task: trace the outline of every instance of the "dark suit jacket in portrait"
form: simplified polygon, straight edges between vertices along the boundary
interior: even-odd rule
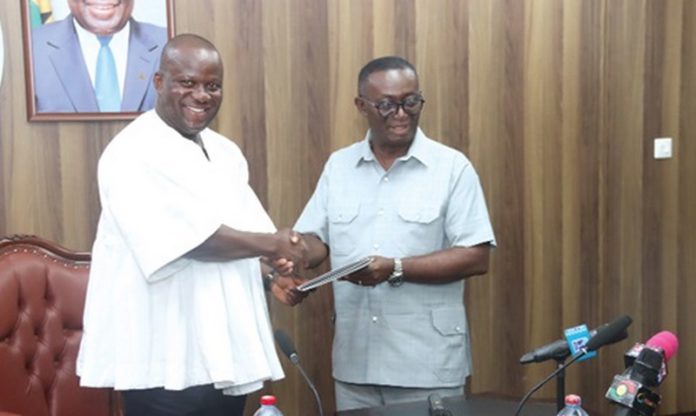
[[[36,28],[32,32],[32,45],[35,104],[37,113],[46,112],[99,112],[96,96],[81,50],[78,36],[73,25],[73,17],[69,14],[65,19]],[[138,22],[131,18],[127,67],[122,97],[121,112],[141,112],[153,108],[156,95],[152,81],[153,76],[158,68],[161,51],[168,38],[166,29],[152,24]]]

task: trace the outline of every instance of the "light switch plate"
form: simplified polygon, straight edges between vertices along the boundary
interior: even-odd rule
[[[666,159],[672,157],[672,138],[654,138],[654,159]]]

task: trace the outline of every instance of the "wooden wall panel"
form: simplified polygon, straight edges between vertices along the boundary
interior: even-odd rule
[[[464,151],[475,164],[483,183],[498,240],[489,275],[468,280],[466,297],[474,348],[475,371],[468,388],[472,393],[493,392],[518,397],[554,368],[553,362],[520,367],[517,360],[527,350],[560,337],[563,329],[585,321],[591,328],[625,313],[633,317],[629,340],[602,350],[597,358],[568,369],[568,389],[582,394],[587,405],[606,415],[612,410],[602,397],[613,375],[621,371],[621,355],[632,342],[644,340],[663,328],[677,332],[682,344],[663,386],[662,414],[696,411],[696,359],[688,353],[696,349],[696,334],[693,328],[696,258],[696,91],[696,3],[688,0],[343,0],[179,0],[175,9],[176,32],[196,32],[212,40],[222,52],[225,68],[225,99],[214,127],[240,144],[249,161],[252,185],[279,227],[290,227],[312,192],[328,154],[363,137],[367,125],[354,108],[357,72],[371,57],[401,54],[417,66],[427,103],[420,123],[429,135]],[[100,152],[126,122],[27,122],[19,1],[4,1],[0,7],[6,49],[5,72],[0,90],[0,234],[37,234],[78,250],[90,249],[99,214],[95,169]],[[325,287],[293,310],[270,301],[273,323],[293,337],[309,374],[319,387],[327,414],[334,408],[330,358],[332,295]],[[268,386],[288,415],[312,414],[313,398],[294,368],[283,358],[288,379]],[[651,158],[654,137],[674,137],[674,158],[658,161]],[[553,398],[554,390],[551,384],[534,397]]]
[[[493,253],[489,275],[471,279],[467,286],[467,307],[474,346],[495,346],[496,354],[486,353],[487,347],[473,349],[474,371],[471,386],[473,391],[498,391],[501,380],[506,380],[508,392],[524,390],[525,382],[521,369],[518,377],[509,377],[516,356],[529,345],[525,338],[528,331],[525,314],[531,300],[525,270],[528,266],[525,254],[525,188],[523,156],[525,144],[523,118],[523,51],[524,3],[514,1],[480,2],[469,2],[469,79],[468,117],[470,130],[467,135],[470,139],[468,154],[475,166],[484,185],[490,214],[496,231],[498,247]],[[508,322],[513,316],[516,325],[503,325],[493,331],[492,323]],[[504,236],[500,233],[501,229],[507,230]],[[501,361],[500,356],[510,357]]]
[[[691,386],[696,385],[696,361],[689,357],[688,352],[696,351],[696,336],[694,332],[694,322],[693,295],[696,291],[696,280],[694,276],[696,269],[696,219],[694,207],[696,207],[696,187],[693,182],[696,177],[696,164],[693,159],[696,154],[696,82],[696,37],[696,27],[690,24],[690,16],[696,16],[696,3],[684,0],[681,20],[673,23],[682,27],[681,39],[682,43],[680,71],[680,98],[679,113],[672,116],[678,118],[679,132],[676,142],[679,155],[677,186],[678,212],[675,222],[677,226],[677,274],[658,277],[674,281],[678,295],[665,303],[677,309],[677,320],[675,328],[680,337],[680,348],[683,354],[677,357],[671,369],[676,381],[672,382],[669,388],[677,391],[677,407],[682,411],[696,409],[696,397]]]
[[[524,147],[522,162],[524,166],[523,177],[525,193],[524,198],[525,215],[521,219],[525,225],[525,229],[538,231],[525,233],[524,247],[525,263],[525,286],[530,288],[559,286],[566,293],[568,287],[561,270],[562,250],[558,231],[561,227],[562,212],[561,203],[562,176],[561,169],[563,147],[562,124],[557,121],[561,119],[562,80],[562,1],[532,1],[524,11],[524,26],[520,28],[522,32],[523,67],[518,68],[522,73],[524,89],[522,106]],[[531,317],[543,316],[561,326],[566,308],[571,307],[557,291],[537,291],[529,293],[527,305]],[[548,332],[551,326],[535,325],[533,321],[529,332],[530,340],[553,338],[555,334]],[[548,370],[545,366],[529,367],[528,378],[541,379]],[[554,392],[552,384],[546,387],[548,392]],[[534,345],[535,341],[526,341],[526,345]]]
[[[328,41],[329,57],[329,111],[329,134],[324,140],[324,146],[319,149],[313,149],[312,153],[325,159],[330,151],[346,146],[363,137],[366,124],[356,109],[353,98],[357,95],[357,75],[363,64],[373,56],[373,50],[385,50],[379,53],[393,53],[393,46],[373,45],[373,41],[393,40],[393,36],[384,36],[392,30],[391,20],[387,17],[394,15],[388,11],[380,15],[377,6],[388,2],[376,2],[373,10],[373,2],[369,0],[363,1],[351,1],[333,0],[328,2],[328,21],[330,33]],[[311,172],[310,193],[320,174],[321,166]],[[378,28],[373,28],[373,18],[381,23]],[[380,36],[373,35],[373,29],[379,29]]]
[[[651,253],[642,259],[642,304],[652,303],[656,305],[655,311],[644,318],[643,325],[646,331],[665,325],[677,328],[677,293],[676,279],[658,278],[662,276],[673,276],[677,275],[678,245],[677,235],[678,223],[678,181],[679,163],[664,163],[652,160],[652,137],[679,137],[679,119],[681,67],[681,55],[682,41],[679,35],[683,30],[681,18],[683,4],[671,2],[648,3],[645,37],[646,44],[644,81],[645,85],[644,104],[644,148],[643,163],[645,167],[643,174],[644,189],[642,193],[644,206],[642,253]],[[664,401],[676,401],[677,389],[665,390]],[[679,368],[675,361],[674,368]]]
[[[600,308],[604,301],[599,283],[601,257],[600,238],[604,231],[604,224],[599,205],[601,185],[599,145],[602,141],[603,66],[604,10],[599,1],[585,3],[575,2],[564,3],[563,66],[563,106],[562,205],[563,215],[562,232],[563,289],[563,320],[598,323],[612,318],[613,310],[604,314]],[[585,397],[586,401],[597,401],[602,392],[596,388],[597,383],[592,372],[596,372],[601,358],[581,365],[586,368],[574,369],[568,373],[583,371],[579,382],[568,382],[568,390],[591,392],[595,397]],[[565,299],[576,299],[570,303]]]

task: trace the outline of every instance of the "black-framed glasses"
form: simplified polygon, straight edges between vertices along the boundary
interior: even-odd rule
[[[364,97],[360,96],[359,98],[375,107],[381,116],[385,118],[397,113],[400,107],[409,115],[417,115],[422,110],[425,100],[422,95],[419,93],[408,96],[399,102],[387,99],[381,100],[377,102],[373,102]]]

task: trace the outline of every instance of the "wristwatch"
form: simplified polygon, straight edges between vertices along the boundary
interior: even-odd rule
[[[389,277],[388,276],[387,282],[393,287],[397,287],[403,284],[404,280],[403,279],[403,269],[402,262],[400,258],[394,258],[394,267],[393,271]]]
[[[272,285],[277,277],[277,274],[273,271],[270,272],[263,276],[263,284],[264,288],[266,291],[270,291]]]

